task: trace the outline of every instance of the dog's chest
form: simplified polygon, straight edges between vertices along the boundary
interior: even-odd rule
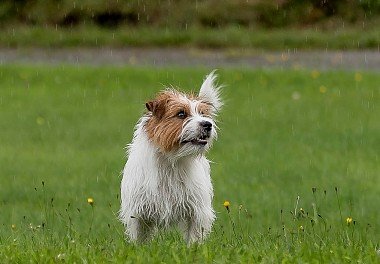
[[[159,197],[161,198],[162,202],[166,203],[165,207],[166,206],[171,206],[182,205],[190,203],[196,198],[198,190],[196,188],[196,177],[199,177],[199,175],[195,175],[194,171],[190,170],[180,170],[176,168],[172,168],[159,172],[157,184],[155,187]]]
[[[181,166],[169,168],[162,168],[158,171],[157,180],[151,192],[155,198],[152,199],[156,210],[155,211],[160,213],[160,218],[169,221],[174,221],[192,216],[197,207],[201,207],[205,199],[208,200],[207,196],[210,196],[208,189],[207,179],[209,176],[205,174],[205,171],[197,164],[192,164],[188,166]]]

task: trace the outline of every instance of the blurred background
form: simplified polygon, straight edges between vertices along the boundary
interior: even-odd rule
[[[261,50],[312,49],[342,50],[379,49],[380,38],[379,27],[380,2],[376,0],[262,0],[204,0],[196,1],[174,0],[156,0],[152,1],[138,0],[125,1],[121,0],[86,0],[82,1],[62,0],[3,0],[0,4],[0,46],[4,48],[31,47],[53,48],[58,47],[157,47],[226,48],[242,49],[253,48]]]
[[[184,30],[191,27],[221,28],[231,26],[250,28],[254,27],[275,28],[282,28],[291,26],[300,27],[308,27],[317,25],[325,29],[332,29],[340,27],[355,25],[363,26],[377,20],[380,10],[380,3],[376,0],[363,0],[359,1],[349,0],[303,0],[232,0],[228,1],[208,0],[193,1],[175,0],[155,0],[151,1],[141,0],[122,1],[118,0],[86,0],[82,1],[62,0],[3,0],[0,6],[1,10],[0,17],[2,23],[13,23],[32,26],[75,27],[86,25],[94,25],[106,28],[114,28],[122,26],[142,26],[172,28]]]

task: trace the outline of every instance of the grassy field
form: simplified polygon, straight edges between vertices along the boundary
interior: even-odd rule
[[[355,26],[326,30],[317,27],[310,29],[291,28],[270,30],[234,27],[228,27],[219,29],[191,27],[185,30],[180,29],[145,27],[122,27],[115,29],[106,29],[88,25],[74,28],[37,27],[9,26],[0,29],[0,47],[7,48],[24,47],[22,48],[37,47],[53,48],[60,47],[100,47],[105,46],[119,48],[131,46],[144,47],[148,46],[163,47],[243,48],[271,50],[286,49],[326,49],[339,50],[378,49],[380,44],[380,34],[379,27],[373,26],[366,28]]]
[[[222,93],[226,104],[220,116],[220,138],[208,155],[212,161],[212,175],[215,191],[214,206],[218,216],[212,234],[206,243],[188,248],[175,230],[157,236],[155,240],[146,245],[135,245],[125,242],[122,227],[116,217],[119,205],[120,173],[126,160],[124,147],[131,138],[134,124],[144,110],[144,102],[165,85],[173,84],[187,90],[197,90],[203,77],[210,69],[182,69],[126,68],[71,66],[35,66],[1,65],[0,70],[0,259],[2,263],[47,262],[89,262],[120,261],[127,262],[250,263],[262,261],[266,263],[311,262],[337,263],[345,262],[378,263],[380,223],[378,210],[380,201],[379,155],[380,143],[380,103],[379,74],[374,72],[324,72],[300,70],[219,70],[221,83],[227,84]],[[223,206],[225,200],[230,201],[229,213]],[[87,201],[89,197],[95,199],[92,206]]]

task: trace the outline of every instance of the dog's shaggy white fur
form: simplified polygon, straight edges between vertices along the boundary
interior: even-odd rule
[[[121,201],[120,218],[126,227],[126,233],[130,240],[142,242],[149,240],[157,229],[177,225],[182,232],[187,243],[200,242],[210,233],[215,216],[212,206],[213,188],[211,183],[209,162],[204,155],[211,145],[213,139],[217,136],[214,118],[222,105],[219,93],[219,88],[215,84],[216,75],[212,72],[205,79],[197,96],[181,93],[175,90],[166,90],[159,93],[155,99],[146,103],[148,112],[141,118],[135,128],[133,140],[128,149],[129,156],[123,171],[123,177],[121,185]]]

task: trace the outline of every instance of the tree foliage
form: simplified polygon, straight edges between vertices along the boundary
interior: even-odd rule
[[[184,28],[189,26],[222,27],[229,25],[238,25],[244,27],[256,26],[273,27],[282,27],[290,25],[298,25],[303,26],[334,18],[349,22],[376,17],[380,14],[380,0],[364,0],[360,1],[350,0],[214,0],[200,0],[196,1],[176,0],[86,0],[79,1],[64,0],[1,0],[0,5],[0,24],[18,23],[32,25],[74,26],[85,23],[92,23],[106,27],[114,27],[125,24],[134,25],[162,26],[180,28]]]

